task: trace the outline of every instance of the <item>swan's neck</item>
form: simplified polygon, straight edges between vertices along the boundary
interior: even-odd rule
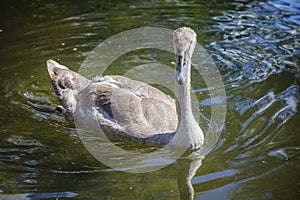
[[[202,146],[203,144],[204,136],[202,131],[195,119],[192,112],[191,95],[190,75],[190,71],[189,69],[187,82],[182,85],[177,85],[177,95],[176,93],[177,98],[176,105],[178,117],[178,124],[177,133],[181,134],[185,141],[189,143],[191,149],[198,148]]]
[[[189,121],[190,121],[192,117],[194,119],[192,112],[191,95],[191,80],[190,72],[191,66],[190,64],[188,65],[187,80],[185,84],[180,85],[176,83],[176,95],[177,99],[176,104],[178,117],[178,121],[179,125]],[[188,63],[191,63],[191,59],[190,62]]]
[[[188,80],[185,84],[181,85],[178,85],[177,90],[177,107],[178,117],[179,123],[184,124],[189,121],[190,121],[192,117],[194,119],[192,112],[191,97],[190,84],[190,80]]]

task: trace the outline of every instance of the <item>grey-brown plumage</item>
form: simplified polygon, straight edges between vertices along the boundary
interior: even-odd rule
[[[115,76],[95,77],[91,81],[52,60],[47,60],[48,71],[56,94],[62,106],[61,110],[65,114],[67,118],[72,119],[73,115],[80,116],[85,116],[86,123],[92,122],[100,125],[103,130],[108,137],[114,139],[129,140],[134,142],[161,145],[167,145],[178,131],[186,132],[188,140],[192,148],[199,148],[203,143],[203,134],[199,126],[195,121],[191,112],[190,97],[190,91],[185,91],[188,98],[184,97],[177,102],[177,105],[183,105],[177,108],[174,100],[159,90],[145,83],[137,81],[121,76]],[[187,59],[176,68],[176,81],[178,98],[181,98],[185,86],[190,83],[190,60],[196,41],[196,35],[192,29],[184,27],[174,31],[174,44],[175,52],[177,57]],[[189,71],[182,75],[180,71],[185,73],[187,69]],[[187,119],[192,123],[185,123]],[[187,116],[181,116],[187,112]],[[187,85],[188,90],[191,86]]]

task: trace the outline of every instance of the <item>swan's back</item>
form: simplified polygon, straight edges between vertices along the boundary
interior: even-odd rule
[[[128,139],[143,143],[153,143],[146,141],[159,135],[162,143],[167,143],[173,135],[177,128],[178,122],[176,111],[175,101],[167,95],[155,88],[145,83],[137,81],[121,76],[114,76],[96,77],[92,80],[87,79],[77,73],[70,70],[66,67],[59,64],[51,60],[48,63],[48,69],[56,95],[64,108],[67,116],[75,113],[85,113],[88,117],[87,121],[93,121],[101,126],[109,137],[117,139]],[[165,134],[165,138],[160,136]]]

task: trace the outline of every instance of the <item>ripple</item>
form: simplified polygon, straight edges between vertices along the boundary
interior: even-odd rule
[[[50,100],[48,93],[44,90],[46,89],[41,89],[38,85],[32,84],[29,86],[23,86],[19,88],[18,94],[20,97],[18,101],[15,100],[11,102],[30,112],[32,118],[39,121],[43,121],[44,120],[49,121],[66,122],[63,116],[58,115],[58,114],[55,109],[55,106],[52,105],[56,104]]]
[[[222,33],[220,41],[211,43],[211,46],[215,51],[214,55],[216,62],[222,66],[222,69],[232,77],[237,77],[236,82],[247,79],[249,84],[266,80],[271,74],[278,74],[285,70],[295,72],[299,71],[300,61],[299,62],[300,50],[299,40],[300,34],[299,20],[300,12],[299,3],[287,1],[278,1],[256,2],[256,1],[249,4],[246,11],[225,11],[222,15],[214,17],[218,25],[209,27],[214,33],[217,29]]]
[[[280,93],[276,94],[272,91],[268,92],[267,94],[256,100],[252,101],[248,100],[248,105],[245,107],[243,107],[241,113],[244,113],[247,109],[252,109],[252,113],[245,122],[244,122],[240,131],[241,133],[246,132],[250,132],[245,135],[249,140],[242,145],[242,147],[247,147],[248,150],[253,148],[270,139],[274,137],[277,133],[276,131],[295,115],[297,112],[297,108],[299,101],[299,87],[295,85],[289,87]],[[267,137],[264,133],[268,132]]]
[[[245,94],[252,94],[244,96],[240,94],[228,101],[232,104],[232,109],[238,112],[238,116],[230,116],[228,124],[232,130],[226,143],[223,143],[223,152],[224,156],[228,158],[225,162],[234,168],[246,168],[252,164],[256,166],[260,163],[273,165],[275,160],[269,160],[273,157],[282,160],[288,160],[292,158],[299,158],[299,146],[291,141],[297,138],[297,128],[293,125],[291,121],[296,121],[295,116],[299,113],[300,93],[298,85],[290,84],[283,84],[289,87],[282,87],[273,88],[266,92],[261,91],[262,84],[257,88],[258,85],[254,85],[253,88],[247,86],[248,90]],[[235,123],[236,118],[243,118],[239,122]]]
[[[300,146],[290,146],[288,147],[278,148],[272,149],[274,150],[269,151],[268,155],[271,156],[276,157],[282,160],[289,160],[291,158],[300,154]]]
[[[241,173],[240,172],[240,171],[233,169],[229,169],[221,171],[206,174],[201,176],[197,176],[193,178],[192,183],[193,184],[198,184],[215,180],[227,177],[233,177]]]
[[[55,199],[62,198],[71,198],[75,197],[79,195],[78,193],[70,192],[58,192],[56,193],[33,193],[15,194],[0,194],[0,198],[3,199],[8,200],[12,199],[13,200],[19,199],[20,200],[39,199],[48,199],[57,198]],[[28,182],[31,182],[29,179]],[[1,193],[1,189],[0,191]]]
[[[26,139],[22,136],[13,135],[11,136],[6,140],[11,143],[12,143],[17,146],[32,146],[43,147],[43,145],[38,141],[34,139]]]

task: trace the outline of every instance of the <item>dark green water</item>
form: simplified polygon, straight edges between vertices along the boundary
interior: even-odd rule
[[[180,199],[189,199],[184,183],[184,171],[193,161],[183,159],[160,170],[148,173],[136,174],[114,171],[99,162],[91,156],[77,137],[74,124],[66,121],[55,109],[58,104],[46,70],[46,59],[55,59],[76,71],[92,49],[100,42],[120,32],[134,28],[150,26],[174,29],[181,26],[191,26],[197,33],[199,42],[209,53],[220,70],[226,88],[227,98],[227,116],[224,130],[215,149],[206,156],[191,182],[195,199],[300,199],[300,116],[299,111],[300,91],[300,4],[298,0],[252,1],[248,0],[236,1],[171,1],[47,1],[5,0],[0,3],[0,171],[0,199],[19,199],[42,198],[63,199],[68,197],[72,199]],[[148,50],[130,54],[115,62],[108,73],[123,74],[125,69],[151,61],[165,63],[171,62],[170,55],[160,51],[152,52]],[[211,105],[205,84],[195,75],[192,80],[193,87],[199,99],[202,118],[208,117]]]

